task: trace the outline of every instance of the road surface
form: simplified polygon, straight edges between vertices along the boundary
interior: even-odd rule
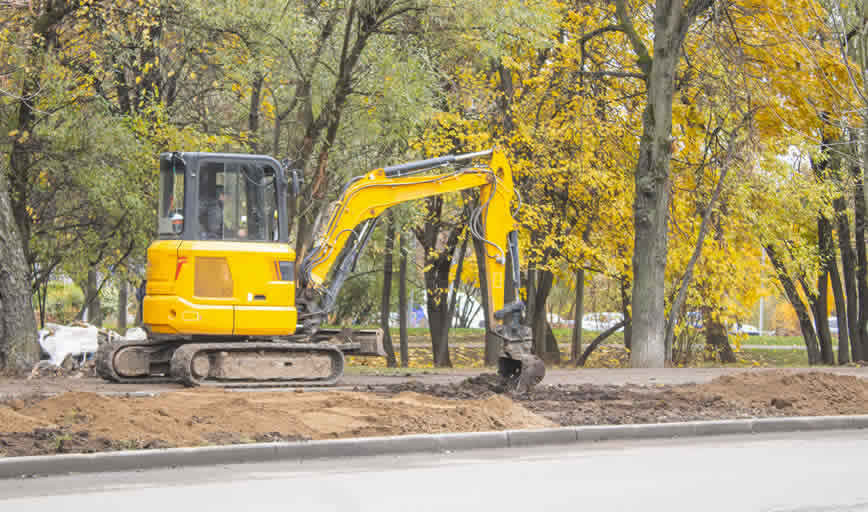
[[[168,510],[230,512],[279,510],[328,511],[530,511],[724,511],[823,512],[868,510],[868,488],[864,484],[864,461],[868,459],[868,431],[840,431],[646,441],[610,442],[529,449],[509,449],[437,454],[258,464],[10,480],[0,480],[0,509],[18,512],[96,511],[129,512]]]

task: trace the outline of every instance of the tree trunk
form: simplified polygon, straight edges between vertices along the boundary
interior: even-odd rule
[[[451,257],[440,257],[428,258],[425,274],[426,290],[426,307],[428,315],[434,363],[436,367],[452,367],[448,346],[448,335],[451,320],[448,316],[449,309],[446,291],[449,283],[449,270],[451,262]]]
[[[529,308],[534,348],[534,352],[546,362],[560,362],[560,351],[552,332],[546,316],[546,303],[552,288],[554,275],[550,271],[536,269],[529,272],[528,287]]]
[[[39,360],[40,350],[37,340],[36,325],[31,305],[31,286],[27,279],[28,268],[18,227],[12,212],[6,175],[0,172],[0,370],[20,370],[29,369]]]
[[[561,361],[561,356],[559,344],[554,334],[550,323],[546,317],[546,337],[545,352],[547,361],[554,364],[559,364]]]
[[[390,211],[387,215],[388,218],[385,245],[383,283],[383,287],[381,305],[381,327],[383,330],[383,344],[387,359],[387,366],[391,368],[397,366],[394,349],[390,332],[390,316],[391,290],[395,226],[393,216]]]
[[[671,28],[658,22],[663,2],[656,5],[653,64],[647,77],[647,101],[642,118],[642,133],[634,176],[635,194],[633,206],[634,232],[632,311],[632,336],[631,365],[635,367],[660,368],[665,367],[664,323],[665,319],[664,294],[669,208],[669,178],[672,147],[671,130],[675,71],[679,61],[681,39],[673,37]]]
[[[101,302],[100,302],[98,281],[96,271],[91,269],[88,272],[86,281],[81,286],[84,292],[85,300],[83,305],[77,317],[79,320],[83,320],[93,325],[101,326],[102,320]]]
[[[409,362],[408,347],[408,324],[407,277],[407,255],[404,246],[404,237],[402,233],[399,239],[398,249],[399,255],[399,336],[401,367],[407,367]]]
[[[435,367],[452,367],[449,351],[448,344],[449,323],[448,312],[448,305],[444,293],[438,292],[445,289],[445,282],[444,285],[434,288],[428,287],[427,301],[426,308],[428,313],[430,334],[432,343],[432,352]]]
[[[630,299],[627,293],[628,286],[622,278],[620,285],[622,313],[623,317],[627,322],[624,327],[624,340],[625,348],[632,351],[632,324],[630,310]]]
[[[117,319],[117,329],[120,334],[125,334],[127,327],[127,315],[128,293],[128,284],[125,278],[121,276],[118,286],[118,296]]]
[[[138,327],[142,326],[143,322],[143,302],[145,293],[144,284],[144,280],[136,290],[136,312],[135,316],[134,325]]]
[[[101,299],[99,294],[98,277],[95,270],[90,270],[88,273],[87,285],[88,293],[90,300],[88,306],[88,322],[99,327],[102,327],[103,317],[101,303]]]
[[[837,262],[829,266],[837,319],[838,335],[838,364],[842,365],[850,362],[850,352],[848,331],[847,310],[845,298],[838,269]]]
[[[809,360],[809,365],[818,364],[820,361],[819,349],[817,343],[816,334],[809,314],[797,291],[795,284],[788,274],[783,264],[778,258],[775,251],[769,246],[765,246],[766,252],[780,282],[784,290],[788,300],[793,307],[798,317]]]
[[[576,360],[576,366],[584,366],[586,363],[588,358],[593,352],[603,341],[616,332],[622,327],[625,327],[629,322],[626,318],[601,333],[590,343],[586,349]]]
[[[729,342],[726,327],[710,309],[704,307],[703,321],[705,326],[706,340],[706,345],[713,349],[723,363],[735,363],[737,360]]]
[[[41,329],[45,327],[47,304],[47,299],[48,285],[49,281],[47,277],[36,286],[37,305],[39,317],[39,328]]]
[[[466,254],[468,239],[470,238],[469,234],[463,240],[456,256],[457,257],[455,277],[454,278],[451,285],[451,292],[449,296],[449,303],[448,316],[450,320],[450,326],[455,316],[458,294],[460,290],[461,276],[462,271]]]
[[[571,347],[571,360],[577,362],[582,353],[582,318],[584,314],[583,300],[584,290],[584,268],[579,268],[576,272],[575,278],[576,280],[575,292],[574,319]]]
[[[837,265],[835,256],[833,236],[831,223],[822,213],[818,218],[818,239],[820,262],[820,273],[817,284],[817,299],[814,311],[814,319],[818,336],[823,363],[831,365],[835,364],[835,359],[830,330],[828,324],[828,277],[830,266]]]
[[[671,353],[675,327],[687,298],[687,291],[692,281],[693,271],[700,256],[709,227],[713,208],[720,194],[729,169],[729,165],[724,165],[708,203],[703,213],[697,238],[691,257],[686,267],[675,298],[670,308],[670,316],[666,323],[664,343],[666,359],[671,362]]]
[[[868,359],[868,310],[868,258],[866,258],[865,233],[866,211],[866,204],[863,192],[864,185],[863,174],[859,173],[856,180],[854,194],[855,202],[855,224],[854,228],[856,245],[856,273],[858,292],[858,337],[861,342],[861,359]]]
[[[835,364],[835,359],[830,330],[828,324],[828,277],[827,273],[822,273],[818,278],[817,288],[818,290],[816,295],[811,296],[811,304],[814,315],[814,321],[819,343],[820,355],[823,363],[830,365]]]
[[[849,335],[851,353],[853,362],[862,360],[862,343],[858,323],[858,293],[855,268],[855,256],[851,241],[849,221],[846,210],[846,198],[842,196],[835,199],[833,203],[836,214],[839,247],[841,253],[842,271],[842,279],[844,283],[846,304],[846,329]],[[845,309],[839,309],[839,320],[841,317],[841,312]],[[839,351],[839,360],[841,355]]]
[[[416,230],[416,236],[425,252],[425,265],[424,276],[426,291],[426,301],[434,362],[436,367],[452,367],[448,347],[448,337],[451,320],[449,316],[448,298],[449,272],[453,255],[458,245],[460,234],[467,220],[463,216],[457,226],[450,229],[441,250],[437,249],[445,224],[442,220],[443,196],[436,196],[426,199],[426,206],[429,213],[428,218],[424,225]]]
[[[637,64],[646,83],[646,103],[642,119],[642,135],[640,139],[638,160],[634,172],[635,193],[633,206],[634,222],[632,343],[631,362],[632,367],[661,367],[665,365],[664,323],[665,319],[664,298],[665,269],[667,254],[670,161],[674,143],[672,135],[672,104],[675,88],[675,76],[680,59],[681,47],[690,26],[698,16],[712,5],[712,0],[692,0],[685,6],[682,0],[659,0],[654,7],[653,59],[635,28],[624,0],[614,0],[615,10],[621,27],[637,56]]]

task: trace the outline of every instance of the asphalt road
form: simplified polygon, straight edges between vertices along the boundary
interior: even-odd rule
[[[841,431],[647,441],[611,442],[530,449],[483,450],[450,454],[378,457],[295,463],[244,464],[231,466],[11,480],[0,480],[0,511],[95,511],[130,512],[163,510],[254,511],[278,510],[331,511],[465,511],[511,510],[532,512],[568,510],[683,511],[868,511],[868,489],[864,484],[864,461],[868,459],[868,431]]]

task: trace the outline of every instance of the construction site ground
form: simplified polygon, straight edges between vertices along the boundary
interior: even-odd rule
[[[579,425],[641,423],[785,416],[868,414],[868,368],[847,367],[821,369],[748,369],[730,368],[550,370],[543,384],[521,397],[505,393],[490,370],[418,371],[377,371],[356,369],[333,388],[233,390],[185,389],[175,385],[113,385],[90,376],[38,376],[31,378],[0,377],[0,456],[12,456],[292,440],[323,439],[404,434],[481,431]]]

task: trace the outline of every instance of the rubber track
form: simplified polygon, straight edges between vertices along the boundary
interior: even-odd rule
[[[134,377],[124,377],[117,374],[114,367],[113,361],[116,354],[122,349],[137,346],[150,346],[167,344],[171,344],[172,342],[153,340],[126,340],[120,339],[101,345],[98,349],[95,358],[95,365],[98,375],[106,380],[120,383],[139,384],[150,384],[174,382],[175,380],[170,375],[162,376]]]
[[[343,375],[344,365],[343,353],[337,348],[321,344],[284,343],[270,342],[217,342],[215,343],[186,343],[175,350],[170,363],[170,373],[174,381],[181,381],[184,385],[193,387],[200,386],[230,388],[280,387],[323,385],[332,385]],[[231,380],[226,381],[216,380],[204,380],[196,378],[192,373],[192,360],[199,352],[224,351],[253,352],[261,350],[273,351],[285,348],[285,352],[327,352],[333,354],[337,363],[337,367],[328,378],[281,380],[263,380],[253,381]]]

